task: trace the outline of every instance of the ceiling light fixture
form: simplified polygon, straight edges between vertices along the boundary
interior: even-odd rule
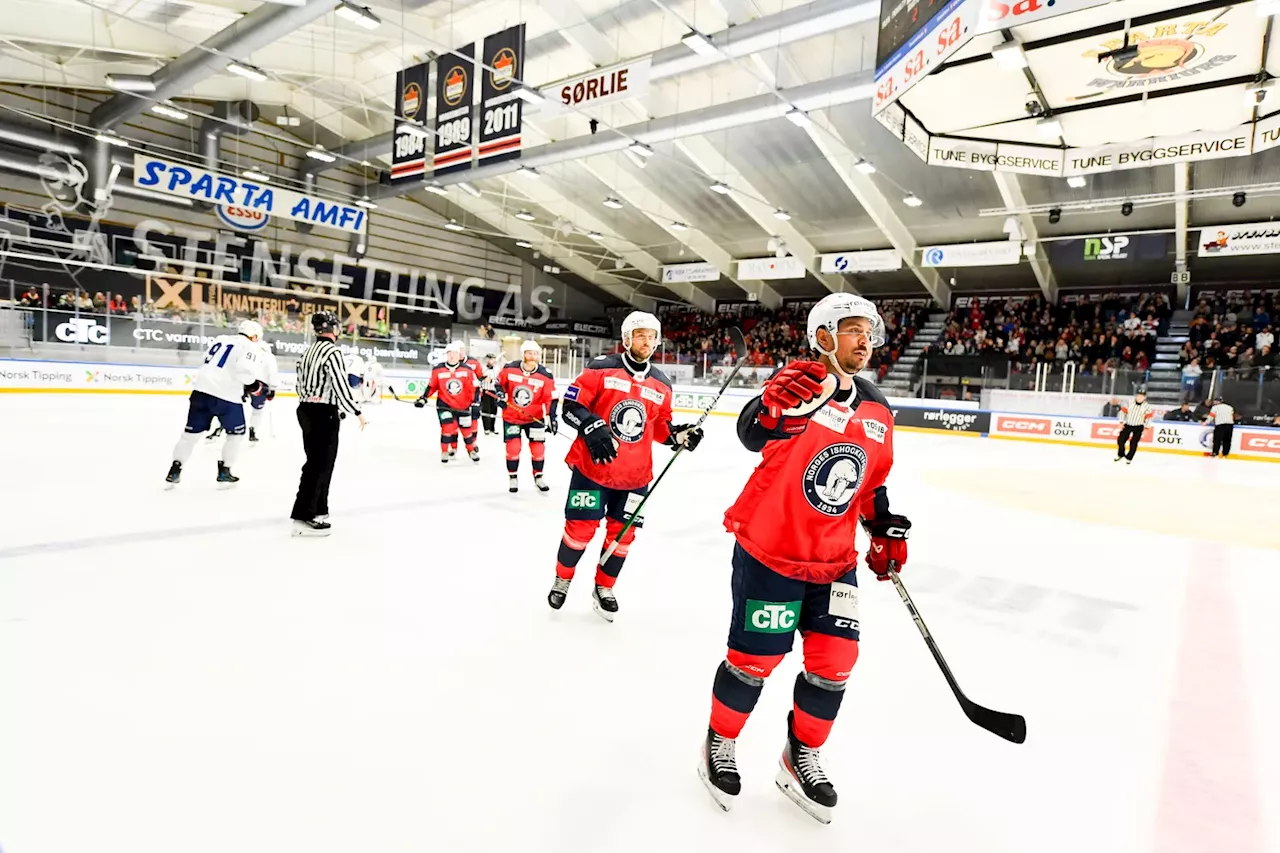
[[[602,240],[604,236],[602,233],[595,231],[589,231],[586,235],[588,238],[596,240]]]
[[[648,162],[644,157],[638,155],[634,152],[630,150],[624,150],[623,154],[638,169],[643,169],[647,168]]]
[[[913,193],[903,199],[904,204],[910,207],[919,207],[924,204],[923,200],[918,197]]]
[[[254,66],[243,63],[232,61],[226,65],[225,70],[229,72],[246,78],[256,82],[263,82],[267,80],[267,75]]]
[[[370,210],[377,209],[378,205],[371,200],[367,194],[355,201],[355,205]]]
[[[773,217],[782,221],[789,221],[791,218],[790,214],[784,209],[779,208],[774,210]]]
[[[529,222],[535,221],[536,217],[531,213],[526,210],[522,210],[514,214],[515,218]]]
[[[1083,188],[1087,186],[1087,179],[1082,175],[1078,175],[1074,176],[1071,176],[1066,179],[1069,187],[1077,189]]]
[[[727,185],[717,181],[710,186],[711,191],[721,194],[727,195],[731,192],[731,188]]]
[[[459,232],[464,230],[464,227],[457,222],[456,219],[451,219],[443,226],[448,230]]]
[[[621,201],[613,197],[607,197],[602,203],[607,207],[614,209],[621,209],[625,206]]]
[[[420,123],[412,120],[402,120],[402,123],[397,126],[397,132],[425,139],[431,138],[432,133]]]
[[[515,97],[525,101],[531,105],[540,105],[545,103],[546,99],[538,90],[526,87],[520,87],[514,93]]]
[[[335,11],[336,15],[369,30],[377,29],[381,25],[382,21],[366,7],[359,6],[349,0],[341,0],[341,4]]]
[[[261,183],[268,183],[271,177],[255,169],[247,169],[242,172],[242,177],[250,180],[257,181]]]
[[[1121,204],[1121,215],[1126,217],[1132,214],[1134,207],[1133,202],[1127,201]]]
[[[1059,208],[1054,208],[1049,211],[1048,218],[1048,222],[1051,224],[1058,224],[1061,218],[1062,210]]]
[[[448,192],[447,188],[441,186],[437,183],[432,183],[425,187],[426,191],[438,195],[447,196]]]
[[[189,114],[168,104],[157,103],[150,108],[152,113],[180,121],[184,121],[189,118]]]
[[[120,74],[108,74],[103,78],[107,86],[118,91],[147,93],[155,91],[157,87],[156,83],[150,76],[144,75]]]
[[[481,198],[481,192],[468,182],[463,181],[457,184],[458,187],[468,194],[476,198]]]
[[[278,126],[285,127],[298,127],[301,123],[300,117],[283,114],[276,117],[275,122]]]
[[[330,153],[320,144],[316,144],[315,147],[306,152],[307,157],[318,160],[322,162],[331,163],[336,162],[336,156]]]
[[[677,231],[684,231],[688,229],[688,226],[684,223],[676,221],[678,222],[673,222],[670,226],[670,230]]]
[[[796,108],[792,108],[784,115],[789,121],[798,127],[802,128],[806,128],[812,125],[812,121],[806,112]]]
[[[1005,70],[1016,70],[1028,68],[1028,62],[1026,54],[1021,44],[1013,40],[1009,40],[993,48],[991,52],[992,57],[998,67]]]
[[[647,145],[641,142],[636,141],[631,144],[627,150],[632,153],[644,158],[648,158],[654,156],[655,152]]]
[[[1234,194],[1232,198],[1232,204],[1236,207],[1243,207],[1248,199],[1245,192],[1241,191]]]
[[[532,249],[533,248],[532,244],[526,241],[517,241],[515,244],[517,248]]]
[[[711,40],[706,36],[696,31],[693,31],[682,38],[682,42],[694,52],[705,57],[718,58],[722,55],[719,50]]]
[[[129,148],[129,141],[109,132],[104,131],[97,133],[94,137],[96,141],[120,147]]]
[[[1036,128],[1040,135],[1047,138],[1052,138],[1061,137],[1063,130],[1062,122],[1056,117],[1050,116],[1040,119],[1036,124]]]
[[[876,173],[876,167],[870,162],[864,159],[860,159],[854,164],[854,168],[859,172],[865,175],[868,175]]]

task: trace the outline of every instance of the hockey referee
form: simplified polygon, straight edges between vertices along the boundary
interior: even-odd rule
[[[330,312],[316,312],[311,320],[316,339],[303,354],[297,365],[296,382],[299,401],[297,415],[302,432],[306,461],[302,469],[300,484],[291,515],[294,535],[324,536],[330,533],[328,495],[338,448],[340,421],[348,413],[356,415],[362,429],[368,424],[357,405],[351,390],[343,355],[335,343],[338,319]]]
[[[1208,421],[1213,423],[1212,446],[1212,457],[1228,458],[1231,449],[1234,431],[1235,411],[1220,395],[1214,398],[1214,404],[1209,414]]]
[[[1120,420],[1122,424],[1118,439],[1118,454],[1115,460],[1126,459],[1126,464],[1131,464],[1147,423],[1155,416],[1147,402],[1145,388],[1140,387],[1136,390],[1133,402],[1120,408]],[[1126,441],[1129,446],[1126,454]]]

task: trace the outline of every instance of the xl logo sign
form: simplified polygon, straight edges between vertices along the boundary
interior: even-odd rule
[[[84,318],[73,318],[56,326],[55,333],[59,340],[70,343],[89,344],[107,344],[109,340],[109,330],[92,319]]]
[[[1086,238],[1084,242],[1084,257],[1085,261],[1096,260],[1105,260],[1124,259],[1128,257],[1127,250],[1130,241],[1128,237],[1122,236],[1106,237]]]

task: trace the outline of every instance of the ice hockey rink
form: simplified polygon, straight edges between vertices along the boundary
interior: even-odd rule
[[[274,435],[244,451],[236,490],[214,490],[214,450],[201,447],[175,492],[161,484],[185,411],[180,397],[9,395],[2,401],[6,510],[0,535],[0,847],[7,853],[194,853],[730,850],[994,853],[1258,853],[1280,849],[1280,699],[1275,602],[1280,599],[1280,469],[1270,464],[1140,453],[1132,467],[1115,466],[1105,451],[899,432],[891,503],[915,522],[904,579],[965,691],[978,703],[1027,717],[1026,745],[1008,744],[965,720],[893,588],[864,576],[862,652],[824,760],[842,798],[832,825],[821,827],[773,787],[799,654],[778,668],[739,743],[744,792],[732,813],[717,811],[694,771],[729,620],[729,540],[720,520],[754,465],[725,417],[712,417],[700,450],[681,458],[646,509],[646,521],[617,588],[622,613],[610,626],[589,609],[590,551],[563,612],[544,604],[562,524],[567,439],[549,444],[549,495],[534,490],[525,457],[520,494],[508,495],[500,441],[482,435],[482,462],[439,463],[435,414],[390,401],[372,410],[368,431],[345,425],[332,499],[332,538],[290,539],[287,518],[303,454],[290,399],[273,402]]]

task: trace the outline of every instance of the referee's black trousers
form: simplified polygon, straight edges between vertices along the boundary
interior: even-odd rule
[[[498,411],[497,398],[492,394],[486,392],[482,395],[481,402],[481,413],[483,424],[483,428],[486,433],[496,431],[496,419]]]
[[[328,496],[339,443],[340,418],[337,406],[321,403],[300,402],[297,409],[297,416],[302,432],[306,461],[303,465],[299,487],[291,515],[295,520],[310,520],[329,513]]]
[[[1125,424],[1121,429],[1118,439],[1118,457],[1125,457],[1131,461],[1134,457],[1146,425],[1133,426]],[[1126,441],[1129,445],[1126,453]]]
[[[1213,447],[1212,454],[1215,458],[1220,455],[1224,457],[1229,456],[1233,438],[1234,424],[1215,424],[1213,428],[1213,434],[1212,439]]]

